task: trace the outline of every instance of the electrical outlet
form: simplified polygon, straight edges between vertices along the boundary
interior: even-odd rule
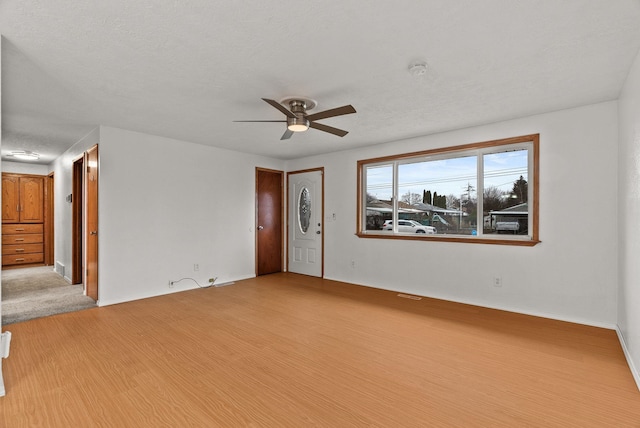
[[[355,260],[351,260],[350,265],[352,269],[355,269],[355,264],[356,266]]]
[[[497,276],[493,278],[495,279],[494,280],[493,283],[494,287],[502,287],[502,278]]]
[[[193,266],[193,270],[195,271],[199,271],[199,264],[194,264]]]

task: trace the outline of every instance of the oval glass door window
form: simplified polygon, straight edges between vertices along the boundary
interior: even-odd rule
[[[299,197],[298,218],[299,227],[302,232],[306,234],[308,230],[310,225],[311,213],[311,196],[309,191],[305,186],[301,190]]]

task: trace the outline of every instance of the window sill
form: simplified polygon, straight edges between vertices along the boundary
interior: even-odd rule
[[[356,237],[363,238],[402,240],[412,240],[461,243],[480,244],[501,245],[520,246],[533,247],[542,241],[526,237],[518,238],[494,238],[454,235],[424,235],[416,236],[409,234],[401,234],[392,235],[373,231],[374,232],[360,232],[356,233]]]

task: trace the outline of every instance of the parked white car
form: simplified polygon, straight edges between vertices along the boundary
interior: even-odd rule
[[[421,224],[416,221],[412,220],[398,220],[398,232],[403,233],[413,233],[436,234],[436,228],[432,226],[426,226]],[[384,224],[382,230],[386,230],[389,231],[393,230],[393,220],[387,220]]]

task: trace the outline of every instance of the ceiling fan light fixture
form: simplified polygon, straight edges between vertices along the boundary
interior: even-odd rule
[[[8,155],[10,156],[20,160],[30,161],[34,161],[40,159],[40,155],[37,153],[30,151],[13,151]]]
[[[287,121],[287,127],[290,131],[295,132],[303,132],[308,130],[309,126],[309,120],[303,117],[299,117],[297,118],[288,118]]]

